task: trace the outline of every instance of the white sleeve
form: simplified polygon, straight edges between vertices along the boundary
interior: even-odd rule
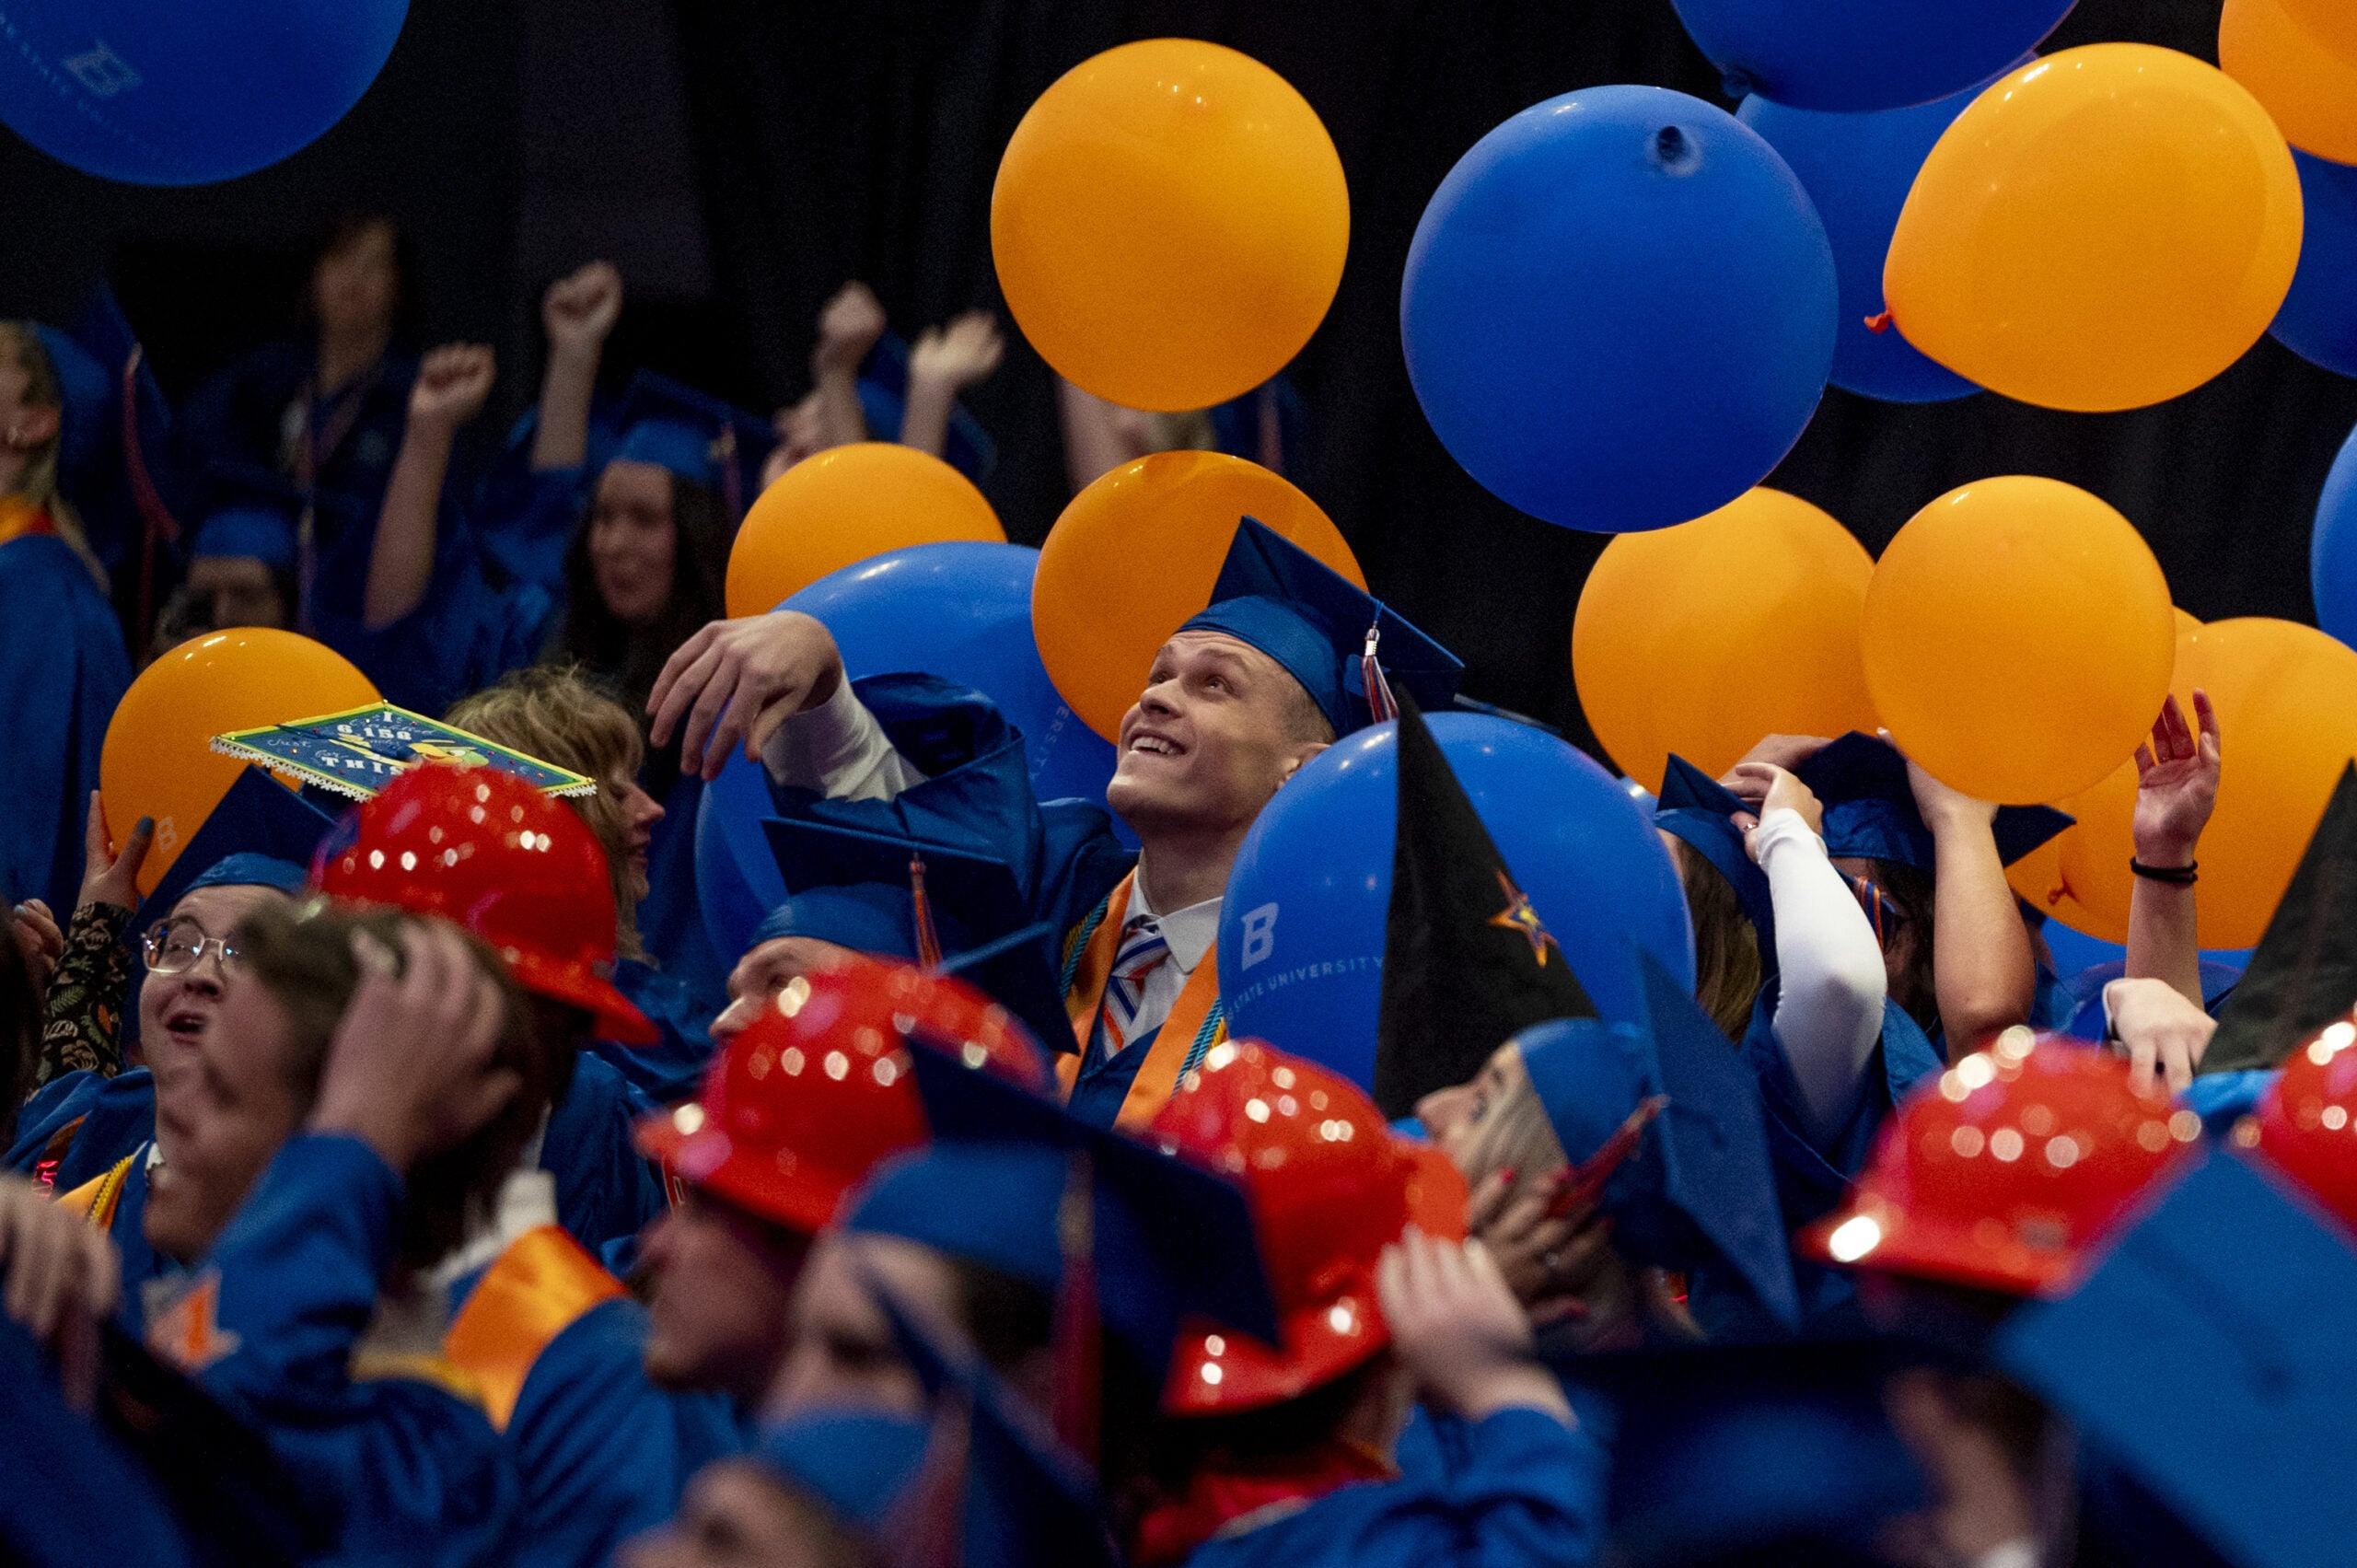
[[[1771,888],[1780,985],[1772,1026],[1796,1081],[1813,1132],[1827,1137],[1838,1131],[1853,1109],[1868,1060],[1880,1033],[1887,982],[1881,946],[1852,890],[1830,864],[1823,842],[1794,810],[1781,808],[1766,813],[1754,841]]]
[[[926,776],[895,750],[878,721],[853,692],[852,681],[846,677],[824,703],[786,718],[772,734],[761,753],[766,772],[780,785],[811,790],[830,798],[850,800],[891,799]]]

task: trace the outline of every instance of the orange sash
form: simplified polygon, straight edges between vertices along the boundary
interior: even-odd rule
[[[527,1232],[511,1242],[485,1273],[445,1336],[444,1350],[448,1361],[466,1374],[478,1390],[494,1428],[505,1431],[532,1365],[556,1335],[595,1306],[626,1293],[623,1286],[561,1227],[547,1225]]]
[[[58,1197],[55,1201],[62,1207],[79,1214],[91,1225],[103,1230],[110,1227],[134,1160],[144,1157],[147,1147],[144,1144],[138,1151],[118,1163],[102,1175]]]
[[[23,497],[0,496],[0,543],[6,543],[24,534],[53,535],[57,530],[44,509]]]
[[[1149,1124],[1174,1091],[1181,1075],[1212,1046],[1227,1037],[1218,993],[1216,945],[1204,953],[1155,1034],[1124,1098],[1115,1126],[1124,1131],[1137,1131]],[[1056,1070],[1062,1094],[1068,1101],[1089,1051],[1120,941],[1136,874],[1134,869],[1113,889],[1095,927],[1074,934],[1083,937],[1064,999],[1079,1053],[1058,1053]]]

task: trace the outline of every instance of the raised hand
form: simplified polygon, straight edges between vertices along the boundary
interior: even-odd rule
[[[1380,1257],[1376,1279],[1376,1296],[1398,1356],[1425,1400],[1473,1422],[1511,1406],[1530,1406],[1551,1412],[1571,1425],[1573,1419],[1559,1384],[1532,1357],[1532,1330],[1521,1306],[1486,1248],[1478,1239],[1460,1244],[1432,1237],[1411,1225]]]
[[[1754,814],[1737,814],[1733,820],[1747,835],[1769,811],[1786,807],[1798,813],[1813,833],[1822,833],[1822,806],[1811,790],[1794,773],[1778,765],[1761,762],[1741,762],[1728,774],[1727,789],[1754,806]]]
[[[423,360],[409,402],[409,418],[412,424],[425,424],[453,432],[482,412],[496,373],[493,349],[482,344],[452,343],[432,350]]]
[[[1472,1194],[1468,1210],[1468,1231],[1481,1241],[1515,1296],[1539,1323],[1586,1314],[1579,1295],[1596,1271],[1602,1250],[1608,1243],[1609,1225],[1594,1222],[1592,1204],[1567,1208],[1562,1202],[1572,1167],[1567,1167],[1552,1180],[1517,1186],[1514,1170],[1494,1171]]]
[[[877,298],[865,284],[854,280],[844,285],[821,310],[812,361],[813,378],[853,376],[886,329],[886,313]]]
[[[1910,787],[1920,813],[1935,838],[1945,829],[1977,825],[1984,830],[1993,826],[1997,809],[1994,804],[1979,801],[1937,780],[1910,758],[1906,759]],[[1886,743],[1898,749],[1887,728],[1876,732]]]
[[[961,389],[987,378],[998,367],[1004,354],[1004,341],[993,315],[984,309],[963,314],[944,327],[929,329],[921,335],[911,350],[910,375],[911,382],[921,378]]]
[[[44,994],[64,947],[64,936],[45,901],[36,899],[18,903],[11,912],[10,924],[13,935],[25,960],[36,1000]]]
[[[152,818],[143,817],[134,825],[119,855],[110,853],[110,841],[99,792],[92,792],[87,817],[85,875],[77,898],[77,907],[96,903],[110,904],[127,911],[136,909],[140,900],[136,880],[155,837],[156,825]]]
[[[748,761],[758,761],[764,745],[784,719],[830,697],[842,678],[842,660],[830,632],[813,617],[796,612],[778,612],[708,623],[670,656],[650,693],[651,740],[657,748],[668,744],[676,731],[681,735],[680,768],[709,780],[716,776],[740,742]]]
[[[541,318],[552,352],[598,354],[617,322],[623,297],[621,273],[609,262],[597,260],[552,284],[542,297]]]
[[[2197,843],[2212,813],[2221,775],[2221,737],[2216,715],[2204,690],[2193,692],[2198,738],[2172,694],[2153,726],[2151,740],[2134,753],[2139,780],[2133,816],[2133,840],[2137,860],[2154,866],[2179,867],[2192,863]]]
[[[1763,738],[1747,751],[1731,772],[1718,782],[1731,789],[1735,787],[1731,781],[1746,763],[1766,763],[1786,770],[1795,769],[1830,743],[1827,738],[1801,735],[1772,734]]]

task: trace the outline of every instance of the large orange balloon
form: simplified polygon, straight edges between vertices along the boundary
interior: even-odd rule
[[[1767,733],[1836,735],[1876,726],[1860,657],[1858,628],[1874,561],[1853,537],[1829,514],[1794,496],[1763,486],[1696,520],[1656,531],[1617,535],[1606,548],[1583,587],[1573,631],[1572,661],[1583,710],[1607,752],[1628,775],[1657,792],[1672,751],[1717,777]]]
[[[2168,691],[2174,644],[2172,605],[2162,571],[2132,524],[2099,498],[2056,480],[2008,475],[1957,488],[1922,509],[1893,539],[1875,570],[1861,625],[1867,689],[1897,744],[1935,777],[1975,798],[2003,804],[2037,804],[2090,787],[2132,754]]]
[[[2075,931],[2107,942],[2125,943],[2127,932],[2124,917],[2115,921],[2085,907],[2072,896],[2062,871],[2063,841],[2059,836],[2006,868],[2006,878],[2013,890],[2037,911]]]
[[[2197,850],[2200,869],[2197,904],[2200,944],[2211,948],[2247,948],[2259,939],[2346,761],[2357,757],[2357,654],[2316,629],[2269,618],[2246,618],[2200,625],[2180,638],[2172,690],[2189,714],[2192,689],[2204,688],[2218,714],[2223,764],[2217,807]],[[2075,900],[2124,929],[2134,881],[2129,871],[2136,774],[2131,761],[2088,792],[2061,804],[2080,819],[2062,842],[2062,877]]]
[[[333,714],[377,703],[381,696],[360,671],[334,651],[308,638],[275,629],[240,627],[192,640],[157,659],[133,682],[110,719],[100,759],[100,791],[110,835],[119,848],[139,817],[154,817],[157,837],[138,879],[141,893],[150,892],[248,764],[211,750],[211,739],[218,734]]]
[[[1910,344],[1965,377],[2026,403],[2090,412],[2145,406],[2189,391],[2226,368],[2258,339],[2283,301],[2298,261],[2303,215],[2297,174],[2282,135],[2251,93],[2207,64],[2176,52],[2141,44],[2103,43],[2063,51],[2003,76],[1969,105],[1935,144],[1909,192],[1887,252],[1883,284],[1892,319]]]
[[[2338,28],[2347,38],[2338,41],[2305,12],[2296,16],[2289,0],[2227,0],[2221,17],[2218,45],[2221,66],[2265,107],[2288,143],[2323,158],[2357,164],[2357,6],[2345,0],[2324,0],[2325,5],[2339,7]]]
[[[1160,39],[1126,44],[1083,62],[1048,88],[1019,122],[1001,161],[992,203],[992,242],[1000,285],[1009,309],[1031,343],[1056,371],[1089,392],[1137,410],[1171,411],[1207,407],[1241,395],[1274,375],[1301,350],[1332,302],[1341,275],[1349,232],[1349,198],[1339,154],[1313,109],[1284,79],[1251,57],[1200,40]]]
[[[2284,13],[2327,48],[2357,63],[2357,7],[2351,6],[2346,0],[2278,0]]]
[[[1244,459],[1211,452],[1172,450],[1113,469],[1070,502],[1042,547],[1033,586],[1032,621],[1041,659],[1060,696],[1098,735],[1117,739],[1122,717],[1143,691],[1156,651],[1174,631],[1206,606],[1240,517],[1252,517],[1363,588],[1365,580],[1347,542],[1317,504],[1280,476]]]
[[[983,494],[956,469],[927,453],[891,442],[866,442],[831,448],[795,464],[753,503],[732,545],[726,582],[726,604],[731,618],[765,613],[802,588],[838,569],[885,552],[919,544],[955,540],[1005,542],[1004,529]]]

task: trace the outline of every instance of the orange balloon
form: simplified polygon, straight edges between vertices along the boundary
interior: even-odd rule
[[[1326,313],[1340,284],[1349,237],[1349,197],[1340,157],[1315,110],[1282,76],[1248,56],[1203,41],[1160,39],[1125,44],[1085,61],[1047,88],[1016,127],[999,167],[992,204],[992,247],[1006,306],[1032,345],[1062,376],[1096,395],[1139,410],[1175,411],[1212,406],[1245,393],[1275,375],[1299,352]]]
[[[1672,751],[1717,777],[1768,733],[1837,735],[1876,727],[1859,652],[1859,626],[1874,561],[1833,517],[1796,497],[1763,486],[1703,517],[1666,529],[1614,536],[1589,574],[1576,612],[1570,653],[1583,710],[1606,751],[1630,777],[1658,792]]]
[[[2027,403],[2095,412],[2144,406],[2187,392],[2225,369],[2258,339],[2286,296],[2298,262],[2303,213],[2296,170],[2272,120],[2243,86],[2192,56],[2142,44],[2103,43],[2063,51],[2002,76],[1967,107],[1933,147],[1907,197],[1887,255],[1884,285],[1891,318],[1911,345],[1970,380]]]
[[[2013,890],[2034,909],[2074,931],[2109,942],[2125,943],[2126,920],[2112,921],[2080,904],[2071,894],[2062,871],[2062,838],[2073,830],[2066,830],[2066,834],[2051,840],[2006,869],[2006,878]]]
[[[1295,486],[1257,464],[1219,453],[1187,450],[1159,453],[1113,470],[1085,489],[1068,505],[1043,544],[1033,583],[1032,619],[1039,656],[1059,693],[1076,714],[1101,737],[1117,739],[1122,718],[1143,691],[1157,650],[1182,623],[1206,606],[1241,517],[1252,517],[1364,589],[1364,578],[1350,547],[1323,511]]]
[[[2324,0],[2337,8],[2338,36],[2320,25],[2322,6],[2314,17],[2284,0],[2226,0],[2221,19],[2218,44],[2220,65],[2264,106],[2288,143],[2320,157],[2357,164],[2357,7],[2343,0]]]
[[[2218,714],[2223,769],[2216,809],[2199,844],[2199,932],[2205,948],[2247,948],[2259,940],[2346,761],[2357,757],[2357,654],[2316,629],[2270,618],[2244,618],[2200,625],[2180,638],[2172,690],[2190,718],[2192,689],[2205,689]],[[2062,843],[2062,876],[2074,900],[2124,928],[2131,900],[2135,770],[2131,760],[2094,789],[2061,804],[2080,819]]]
[[[212,738],[223,733],[341,713],[381,702],[379,693],[360,671],[333,650],[296,633],[268,628],[238,628],[195,638],[157,659],[134,681],[112,715],[102,747],[99,787],[110,836],[118,849],[141,816],[156,819],[156,838],[137,880],[142,895],[152,890],[248,764],[211,749]]]
[[[889,442],[868,442],[833,447],[796,463],[760,495],[749,511],[731,548],[725,589],[727,612],[732,618],[765,613],[802,588],[836,570],[885,552],[920,544],[955,540],[1005,542],[1004,529],[982,493],[948,463],[918,449]]]
[[[2278,0],[2284,13],[2325,47],[2352,61],[2357,61],[2357,7],[2349,6],[2346,0]]]
[[[2003,804],[2040,803],[2092,786],[2131,754],[2167,692],[2174,646],[2172,605],[2162,570],[2131,523],[2089,493],[2051,479],[2010,475],[1959,487],[1923,508],[1894,537],[1875,569],[1865,600],[1861,637],[1866,681],[1876,710],[1898,745],[1935,777],[1975,798]]]

